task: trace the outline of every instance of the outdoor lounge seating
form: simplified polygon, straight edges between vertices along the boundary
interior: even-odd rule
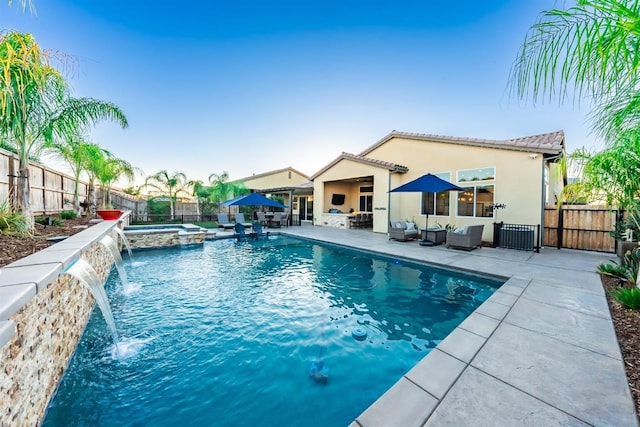
[[[235,224],[230,222],[227,214],[220,213],[219,215],[218,213],[218,228],[223,228],[224,230],[233,229],[234,229]]]
[[[262,225],[267,225],[267,220],[266,216],[264,212],[259,211],[257,212],[256,213],[256,218],[258,222]]]
[[[452,232],[447,232],[446,241],[446,246],[460,249],[471,250],[481,246],[482,242],[482,236],[484,225],[471,225]]]
[[[247,240],[250,236],[246,234],[245,233],[245,227],[240,223],[236,223],[234,226],[234,232],[235,230],[234,237],[237,238],[239,242],[240,241]]]
[[[236,213],[235,216],[235,223],[237,224],[241,224],[246,228],[250,228],[252,225],[252,223],[248,222],[245,221],[245,218],[243,213]]]
[[[278,212],[274,212],[272,218],[268,220],[268,227],[273,228],[279,228],[281,227],[282,217],[282,213]]]
[[[415,227],[414,223],[408,223],[404,221],[391,221],[389,228],[389,239],[392,239],[400,241],[405,241],[419,238],[419,231]]]
[[[268,239],[269,235],[269,232],[264,233],[262,226],[262,224],[258,221],[254,221],[253,226],[253,231],[252,236],[256,238],[257,239]]]

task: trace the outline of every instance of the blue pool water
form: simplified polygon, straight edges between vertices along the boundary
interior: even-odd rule
[[[258,426],[346,426],[390,387],[499,287],[502,282],[296,239],[277,235],[266,241],[252,242],[218,241],[205,243],[204,248],[145,251],[124,262],[131,283],[124,289],[114,270],[108,280],[107,290],[120,336],[121,356],[113,358],[111,336],[99,311],[95,309],[47,415],[43,426],[171,426],[175,425]],[[309,377],[311,367],[329,374],[326,383]],[[357,340],[351,335],[355,328],[367,333],[366,340]]]

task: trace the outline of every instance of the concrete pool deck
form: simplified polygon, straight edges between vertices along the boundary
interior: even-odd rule
[[[508,281],[420,362],[352,423],[350,427],[393,426],[556,426],[639,426],[628,385],[621,355],[600,278],[595,272],[599,263],[609,261],[615,255],[545,247],[538,253],[484,247],[470,252],[448,249],[444,246],[422,247],[415,242],[395,242],[384,235],[365,230],[343,230],[319,227],[303,226],[277,230],[283,233],[479,273],[509,277]]]

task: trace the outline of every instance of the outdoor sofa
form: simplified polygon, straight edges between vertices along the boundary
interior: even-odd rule
[[[400,241],[405,241],[419,238],[419,232],[416,228],[414,223],[403,221],[390,221],[389,226],[389,239],[392,239]]]

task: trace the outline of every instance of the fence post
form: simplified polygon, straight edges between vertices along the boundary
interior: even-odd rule
[[[542,237],[540,233],[541,229],[541,225],[539,224],[537,224],[537,238],[536,253],[539,253],[542,241]]]
[[[558,217],[557,238],[557,249],[560,250],[562,246],[563,242],[564,215],[562,207],[562,205],[561,204],[558,210]]]
[[[498,223],[494,222],[493,225],[493,239],[492,248],[496,248],[500,246],[500,229],[502,228],[503,222]]]

